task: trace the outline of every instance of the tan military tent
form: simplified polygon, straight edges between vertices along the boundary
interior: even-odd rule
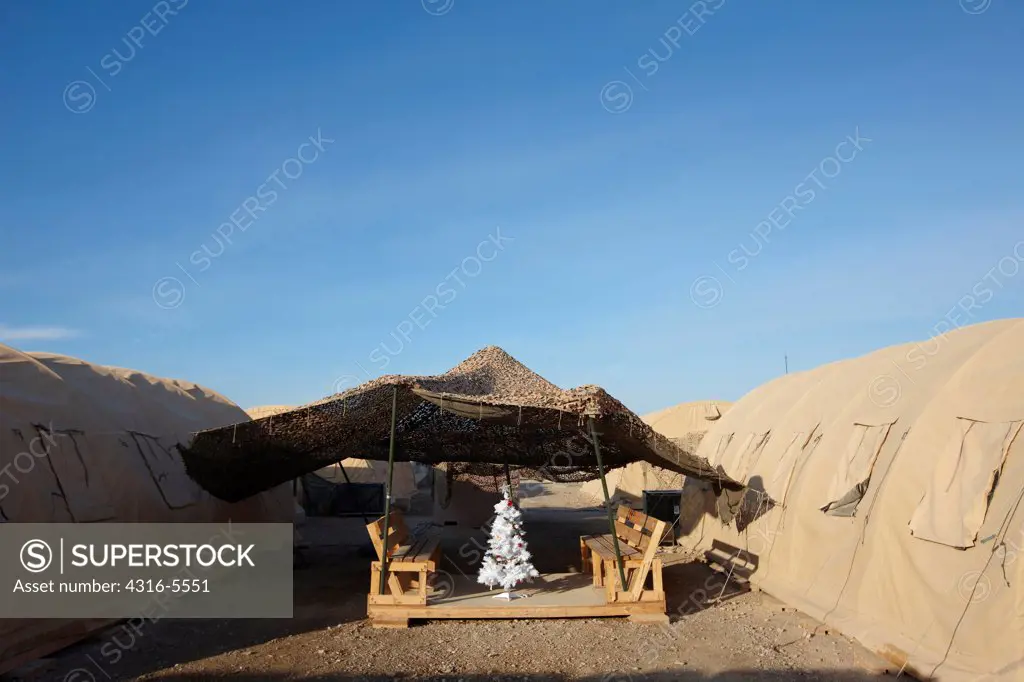
[[[732,403],[722,401],[709,400],[683,403],[642,416],[643,421],[660,434],[667,437],[690,452],[695,453],[705,433],[728,411]],[[616,501],[636,505],[642,500],[643,490],[670,490],[683,488],[684,475],[641,461],[610,470],[606,477],[610,496]],[[603,504],[603,493],[600,480],[587,481],[581,486],[579,498],[584,503]]]
[[[724,401],[710,400],[683,403],[642,416],[643,421],[666,437],[674,439],[684,438],[693,433],[703,434],[728,411],[732,403]]]
[[[1024,319],[975,324],[923,342],[887,348],[865,356],[783,376],[750,392],[731,408],[705,435],[698,453],[750,487],[745,494],[724,493],[707,506],[713,511],[696,524],[690,542],[744,550],[756,569],[751,579],[765,590],[847,633],[911,672],[944,680],[1024,680],[1024,503]]]
[[[288,487],[273,489],[236,504],[228,504],[209,495],[187,476],[176,445],[188,442],[193,432],[245,420],[245,412],[221,395],[191,382],[158,378],[137,371],[94,365],[74,358],[44,353],[24,353],[0,344],[0,522],[211,522],[229,520],[237,522],[292,522],[294,508]],[[0,674],[23,661],[54,651],[82,637],[101,623],[88,621],[0,620]]]

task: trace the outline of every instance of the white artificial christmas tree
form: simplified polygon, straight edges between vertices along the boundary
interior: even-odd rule
[[[512,588],[519,584],[540,575],[530,562],[531,555],[527,549],[521,522],[521,513],[511,500],[509,486],[503,486],[503,499],[494,506],[495,518],[491,528],[491,536],[489,540],[489,548],[483,559],[477,581],[491,588],[498,584],[504,588],[504,592],[495,598],[513,599]]]

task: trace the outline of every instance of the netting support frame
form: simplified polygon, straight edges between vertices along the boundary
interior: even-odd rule
[[[509,464],[506,456],[504,464],[504,470],[506,481],[509,491],[510,497],[514,498],[517,497],[513,494],[511,477]]]
[[[599,476],[601,481],[607,517],[622,589],[626,590],[627,586],[618,538],[616,531],[614,518],[598,440],[594,416],[588,414],[589,428],[597,462]]]
[[[397,404],[397,385],[393,389],[392,411],[391,418],[387,480],[385,491],[385,500],[384,523],[382,543],[383,549],[382,555],[379,594],[386,594],[386,584],[389,559],[388,535],[390,528],[390,519],[391,497],[395,456]]]

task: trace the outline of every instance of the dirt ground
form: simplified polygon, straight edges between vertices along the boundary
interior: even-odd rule
[[[373,629],[365,617],[371,547],[360,519],[314,519],[305,532],[314,546],[306,553],[306,567],[295,570],[294,617],[290,620],[162,620],[136,628],[116,625],[90,639],[19,672],[18,679],[84,682],[115,680],[233,680],[240,682],[263,680],[581,680],[609,682],[680,680],[872,680],[885,674],[885,663],[862,647],[766,595],[729,583],[720,602],[714,603],[725,583],[724,577],[682,553],[670,557],[664,573],[671,623],[667,625],[634,624],[622,619],[416,622],[407,630]],[[608,524],[601,512],[559,509],[539,504],[525,511],[526,537],[540,572],[578,570],[578,535],[603,530]],[[485,530],[451,526],[444,529],[445,569],[452,574],[469,571],[474,548],[486,546]]]

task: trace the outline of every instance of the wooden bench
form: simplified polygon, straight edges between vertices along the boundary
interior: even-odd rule
[[[667,530],[667,523],[631,509],[621,505],[617,510],[615,526],[627,584],[622,587],[615,555],[612,535],[592,535],[579,538],[583,569],[592,571],[594,587],[605,587],[608,602],[664,601],[661,559],[656,556],[658,547]],[[651,587],[647,586],[649,575],[652,579]]]
[[[710,549],[705,552],[706,561],[709,567],[721,573],[726,575],[726,581],[717,595],[708,595],[707,603],[711,603],[731,597],[737,594],[751,591],[752,587],[750,580],[752,575],[758,570],[759,557],[741,548],[733,546],[715,539]],[[726,589],[732,581],[735,585],[735,589],[726,594]]]
[[[382,517],[366,526],[378,558],[371,565],[370,590],[368,600],[369,604],[426,604],[428,595],[428,576],[439,568],[441,555],[438,538],[425,536],[417,538],[411,537],[401,512],[392,509],[390,513],[388,533],[384,533],[384,518]],[[388,555],[386,592],[382,594],[380,590],[380,581],[385,547]]]

